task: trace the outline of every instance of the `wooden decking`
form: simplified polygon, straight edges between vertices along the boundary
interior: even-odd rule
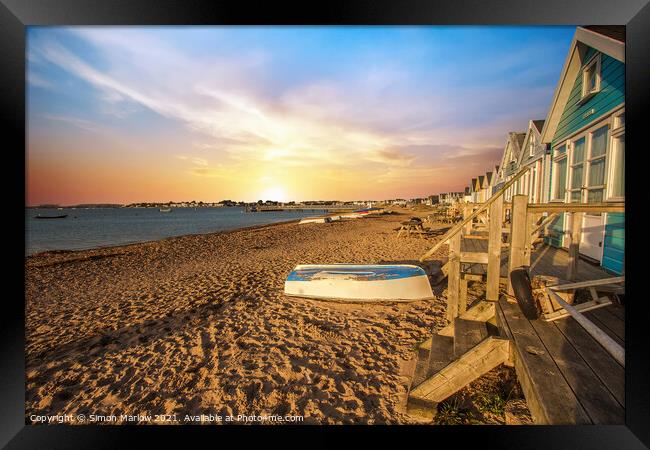
[[[549,322],[540,319],[531,321],[524,317],[517,303],[503,295],[497,304],[496,317],[501,336],[511,339],[516,371],[535,421],[541,424],[623,424],[625,419],[624,368],[608,353],[571,317]],[[566,279],[569,256],[566,250],[545,245],[533,252],[531,259],[531,275],[547,275]],[[609,306],[586,312],[585,316],[621,345],[625,345],[624,308],[616,303]],[[576,281],[584,281],[612,277],[597,265],[581,259],[578,266]],[[461,252],[487,252],[487,239],[463,238]],[[485,265],[468,263],[464,269],[471,273],[485,274]],[[501,263],[501,277],[507,277],[507,249],[503,249]]]
[[[571,317],[549,322],[541,320],[526,320],[517,304],[503,295],[497,305],[496,312],[497,324],[502,335],[512,340],[516,371],[535,421],[544,424],[623,424],[625,419],[624,368]],[[606,307],[587,312],[585,316],[621,345],[625,345],[624,308],[616,303]],[[539,260],[532,273],[565,277],[567,251],[544,246],[537,254]],[[597,266],[581,261],[578,273],[578,281],[584,281],[611,276]]]

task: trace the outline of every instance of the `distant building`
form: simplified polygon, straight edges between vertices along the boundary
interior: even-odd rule
[[[449,192],[445,193],[439,193],[439,203],[444,204],[451,205],[460,202],[464,201],[465,192]]]

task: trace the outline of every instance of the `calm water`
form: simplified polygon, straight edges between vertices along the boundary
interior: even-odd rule
[[[174,208],[168,213],[162,213],[156,208],[146,208],[62,209],[26,209],[26,255],[49,250],[77,250],[157,240],[168,237],[192,234],[199,234],[281,222],[297,219],[311,215],[320,215],[324,211],[297,212],[293,211],[245,213],[243,208],[235,207],[219,208]],[[65,219],[35,219],[36,214],[49,215],[69,214]]]

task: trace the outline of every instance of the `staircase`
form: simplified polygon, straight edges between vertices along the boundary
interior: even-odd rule
[[[489,302],[482,302],[461,316],[455,318],[452,324],[444,329],[445,334],[437,333],[420,345],[417,351],[417,359],[409,390],[407,404],[407,413],[416,418],[431,420],[435,415],[438,404],[490,370],[502,363],[508,363],[510,352],[510,340],[498,336],[496,327],[484,320],[472,320],[470,319],[485,317]]]

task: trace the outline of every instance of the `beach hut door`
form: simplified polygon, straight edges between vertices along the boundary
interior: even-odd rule
[[[605,168],[608,132],[608,126],[603,126],[586,135],[588,147],[584,152],[585,137],[575,141],[574,150],[580,160],[585,161],[580,165],[584,166],[582,181],[583,186],[580,190],[581,201],[588,203],[599,203],[603,201],[605,184]],[[588,213],[584,215],[582,237],[580,248],[581,253],[600,262],[602,260],[605,223],[605,214],[599,213]]]
[[[602,258],[603,248],[604,233],[603,216],[596,216],[585,214],[583,218],[582,238],[579,251],[584,255],[600,262]]]

